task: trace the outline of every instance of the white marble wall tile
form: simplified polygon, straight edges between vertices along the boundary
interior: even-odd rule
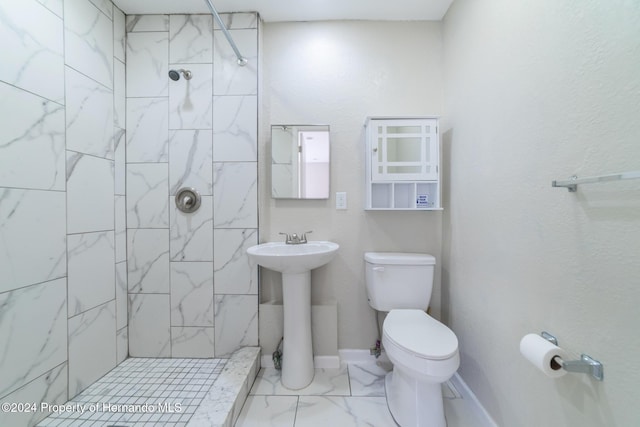
[[[36,0],[41,4],[61,18],[63,17],[63,0]]]
[[[189,81],[182,77],[177,82],[169,79],[169,102],[170,106],[169,125],[169,129],[211,129],[213,116],[212,109],[212,96],[213,92],[212,83],[212,73],[213,67],[209,64],[177,64],[173,63],[169,65],[171,69],[189,69],[192,73],[192,77]]]
[[[52,281],[0,294],[0,306],[2,310],[2,322],[0,322],[0,342],[4,343],[2,353],[2,362],[0,366],[0,396],[5,396],[66,361],[67,353],[66,279],[62,278]]]
[[[293,427],[295,419],[298,400],[298,396],[268,396],[248,396],[237,421],[236,425],[240,427],[261,427],[266,426]]]
[[[126,261],[126,196],[115,195],[115,262],[119,262]]]
[[[257,161],[257,96],[252,95],[248,96],[214,96],[213,101],[213,108],[214,158],[218,161]]]
[[[201,205],[198,210],[192,213],[183,213],[175,206],[174,197],[169,197],[168,202],[173,204],[171,211],[170,239],[171,261],[213,261],[213,209],[211,196],[201,196]]]
[[[128,285],[130,293],[169,293],[169,230],[163,229],[129,229],[127,234],[128,240],[128,259],[127,263],[128,273]],[[167,307],[167,316],[169,316],[169,307]]]
[[[168,166],[165,162],[156,164],[127,164],[127,227],[132,228],[168,228],[169,224],[168,185]]]
[[[114,234],[112,230],[107,232],[101,232],[69,235],[67,239],[68,253],[68,313],[70,317],[86,311],[115,298],[115,275]]]
[[[125,64],[118,60],[114,60],[114,90],[113,94],[114,100],[114,125],[119,128],[126,129],[126,88],[125,81],[126,77],[125,70]]]
[[[228,30],[233,29],[253,29],[257,28],[258,22],[258,18],[256,13],[223,13],[219,15]],[[220,29],[219,25],[214,21],[214,29]]]
[[[171,262],[171,326],[203,326],[214,327],[214,309],[213,296],[214,292],[213,277],[213,262]]]
[[[215,295],[215,347],[216,357],[227,357],[237,349],[244,346],[256,346],[258,343],[258,318],[257,314],[258,302],[257,296],[251,295],[247,296],[243,295]]]
[[[130,315],[129,324],[129,353],[131,357],[171,357],[170,340],[170,315],[170,298],[168,294],[160,294],[156,295],[148,294],[129,294],[129,311]]]
[[[33,188],[65,191],[65,136],[64,132],[65,120],[65,111],[64,106],[0,82],[0,116],[9,126],[0,126],[0,186],[23,188]]]
[[[68,323],[69,360],[69,397],[72,398],[116,366],[116,315],[115,301],[111,301],[69,319]]]
[[[67,400],[67,380],[68,376],[67,363],[63,363],[35,379],[16,391],[2,398],[2,402],[23,404],[27,402],[32,402],[38,404],[38,410],[34,412],[23,411],[21,412],[0,412],[0,425],[5,426],[33,426],[42,419],[51,414],[51,411],[40,411],[40,403],[45,402],[55,405],[64,404]]]
[[[64,103],[64,61],[63,38],[63,21],[44,6],[33,1],[3,1],[0,7],[0,52],[2,52],[2,67],[0,67],[0,80],[29,91],[59,103]]]
[[[169,150],[169,194],[174,195],[182,187],[193,187],[202,195],[212,195],[213,186],[212,179],[213,156],[212,151],[212,132],[208,130],[177,130],[170,131]]]
[[[111,1],[112,0],[90,0],[94,5],[110,19],[113,19],[113,5]]]
[[[115,291],[116,315],[116,329],[119,330],[126,327],[128,322],[128,313],[127,311],[128,307],[127,300],[128,302],[127,267],[127,262],[120,262],[115,265],[116,284]]]
[[[138,32],[169,31],[169,15],[126,15],[126,32]]]
[[[209,14],[203,15],[195,15],[170,15],[169,28],[170,46],[170,62],[177,63],[212,63],[213,59],[213,16]]]
[[[396,425],[388,409],[385,397],[345,397],[323,396],[300,396],[296,418],[296,427],[314,427],[331,425],[340,426],[358,426],[362,425],[381,426],[392,426]]]
[[[113,91],[104,86],[68,67],[66,73],[66,149],[71,150],[104,158],[113,159],[114,155],[113,140],[114,125],[113,112]]]
[[[188,358],[210,358],[214,357],[214,327],[171,327],[171,357],[177,358],[181,357]]]
[[[257,275],[257,265],[249,260],[246,250],[252,246],[258,244],[258,236],[257,229],[215,229],[214,234],[214,278],[216,294],[258,294]]]
[[[129,354],[128,341],[128,329],[129,328],[125,327],[118,331],[117,332],[116,344],[117,348],[117,364],[121,363],[128,358]]]
[[[108,87],[112,89],[113,67],[113,27],[111,19],[87,0],[65,0],[64,4],[65,42],[65,60],[66,64]]]
[[[127,97],[155,97],[168,95],[168,85],[170,80],[168,76],[168,67],[169,41],[167,32],[148,32],[144,33],[129,33],[127,37],[126,65],[127,83]]]
[[[113,25],[114,47],[114,52],[113,50],[114,57],[123,62],[125,62],[126,36],[126,19],[125,15],[119,8],[114,5],[113,10]]]
[[[0,188],[0,272],[0,293],[35,283],[42,282],[66,276],[65,192],[4,189]]]
[[[241,29],[229,31],[242,55],[249,61],[244,67],[237,64],[237,58],[221,30],[214,30],[214,95],[257,95],[257,74],[258,70],[257,51],[257,30],[253,29]]]
[[[257,162],[223,162],[214,164],[214,209],[215,215],[214,228],[257,228]]]
[[[66,166],[67,182],[67,233],[75,233],[108,230],[112,230],[114,226],[114,161],[103,159],[70,151],[67,151],[67,162]]]
[[[119,128],[115,128],[114,133],[114,147],[115,151],[114,158],[114,193],[117,195],[126,195],[126,189],[126,130]]]
[[[126,116],[127,130],[126,134],[127,146],[126,156],[129,163],[144,162],[168,162],[168,123],[169,119],[168,106],[168,98],[127,98],[127,112]]]

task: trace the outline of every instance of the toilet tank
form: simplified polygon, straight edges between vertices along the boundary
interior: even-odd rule
[[[374,309],[381,311],[389,311],[393,309],[417,309],[426,310],[429,305],[433,284],[435,259],[432,255],[415,253],[377,252],[368,252],[364,254],[365,262],[365,274],[366,290],[369,303]]]

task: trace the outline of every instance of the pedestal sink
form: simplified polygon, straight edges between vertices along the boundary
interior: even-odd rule
[[[282,242],[274,242],[261,244],[247,248],[247,253],[251,259],[263,267],[282,273],[283,293],[284,331],[282,366],[282,384],[286,387],[294,390],[303,388],[310,384],[314,375],[314,370],[311,333],[311,290],[310,271],[327,263],[333,258],[339,248],[338,244],[327,241],[311,241],[301,244],[286,244]]]

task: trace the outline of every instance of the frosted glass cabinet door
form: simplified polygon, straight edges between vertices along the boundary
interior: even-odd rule
[[[371,128],[369,145],[371,149],[371,181],[438,180],[438,150],[437,119],[413,119],[395,120],[372,120],[370,124]]]

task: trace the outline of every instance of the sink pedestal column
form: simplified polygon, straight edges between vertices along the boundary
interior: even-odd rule
[[[287,388],[295,390],[303,388],[310,384],[314,376],[314,364],[312,347],[311,324],[311,292],[310,271],[303,273],[282,273],[283,293],[283,313],[284,319],[282,369],[282,384]]]

